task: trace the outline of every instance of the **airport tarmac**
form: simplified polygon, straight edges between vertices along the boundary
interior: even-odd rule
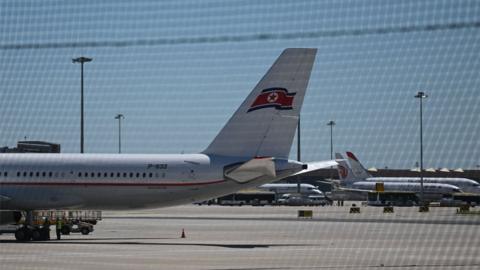
[[[431,208],[429,213],[419,213],[417,208],[395,208],[394,214],[382,214],[383,208],[361,207],[361,214],[349,214],[349,207],[271,207],[253,207],[205,206],[187,205],[178,207],[141,211],[104,212],[104,219],[95,228],[95,232],[87,236],[76,234],[65,236],[59,241],[20,243],[15,242],[12,235],[0,235],[0,266],[1,270],[14,269],[182,269],[345,269],[480,269],[480,215],[458,215],[455,208]],[[296,218],[298,209],[313,210],[313,219]],[[185,229],[186,238],[180,238],[182,229]]]

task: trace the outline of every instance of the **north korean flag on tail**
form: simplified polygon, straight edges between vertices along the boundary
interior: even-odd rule
[[[288,93],[287,89],[283,88],[270,88],[262,90],[261,94],[257,96],[257,97],[247,112],[250,112],[256,110],[265,108],[272,107],[279,110],[291,110],[294,98],[296,93]]]

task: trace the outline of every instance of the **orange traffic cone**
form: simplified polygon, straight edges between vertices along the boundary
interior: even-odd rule
[[[185,231],[183,228],[182,231],[181,238],[186,238]]]

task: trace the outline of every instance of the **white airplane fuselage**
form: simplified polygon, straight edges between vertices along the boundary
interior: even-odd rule
[[[421,183],[393,182],[389,182],[359,181],[351,184],[349,187],[360,190],[367,190],[376,191],[376,183],[383,183],[384,189],[386,191],[399,191],[414,192],[421,195]],[[423,186],[423,190],[425,198],[437,200],[442,198],[445,195],[462,192],[459,188],[455,186],[447,184],[429,183],[425,183]]]
[[[239,161],[239,158],[213,157],[203,154],[159,155],[97,154],[0,154],[0,186],[4,200],[0,205],[0,209],[115,209],[148,208],[175,205],[201,200],[229,193],[238,189],[240,184],[246,188],[272,181],[266,179],[241,183],[224,178],[224,166]]]
[[[424,184],[446,184],[455,186],[459,188],[464,192],[473,193],[480,193],[480,184],[475,181],[465,178],[460,178],[424,177],[423,180]],[[420,177],[369,177],[363,181],[373,182],[396,183],[413,183],[420,184]]]

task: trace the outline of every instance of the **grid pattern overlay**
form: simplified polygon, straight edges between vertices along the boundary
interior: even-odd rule
[[[479,76],[480,6],[479,1],[246,1],[79,1],[63,3],[56,1],[2,1],[0,5],[0,107],[1,145],[12,145],[21,139],[44,140],[60,143],[64,152],[79,152],[80,66],[72,64],[71,59],[82,55],[94,58],[93,62],[85,64],[86,152],[117,152],[117,122],[113,116],[123,113],[123,153],[163,153],[198,152],[205,148],[284,48],[291,47],[316,47],[318,53],[302,113],[302,160],[321,160],[330,158],[330,130],[326,123],[334,119],[334,151],[354,150],[367,167],[412,168],[419,159],[419,101],[413,97],[417,91],[425,91],[429,96],[424,102],[424,150],[425,167],[476,168],[480,166]],[[292,148],[292,159],[297,149]]]

